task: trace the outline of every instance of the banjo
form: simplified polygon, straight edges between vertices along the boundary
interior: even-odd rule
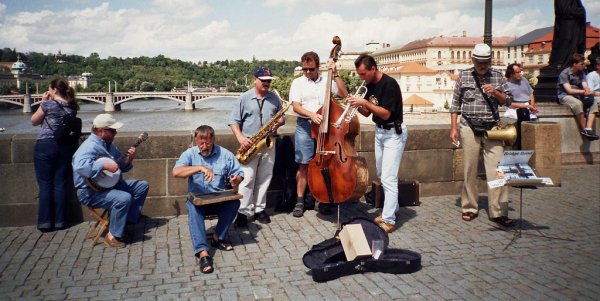
[[[121,177],[121,170],[117,169],[114,173],[104,169],[97,179],[93,180],[90,178],[85,178],[88,185],[95,191],[102,191],[106,189],[110,189],[116,185]],[[101,157],[95,160],[95,163],[101,164],[110,163],[115,163],[124,157],[126,155],[121,155],[116,161],[108,157]],[[132,147],[136,147],[148,139],[148,133],[143,131],[138,137],[135,143]]]

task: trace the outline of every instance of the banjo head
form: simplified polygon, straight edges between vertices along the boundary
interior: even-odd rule
[[[120,168],[115,173],[105,170],[104,169],[102,173],[99,178],[94,181],[96,185],[102,188],[111,188],[115,186],[118,182],[120,178],[121,174]],[[106,163],[117,163],[110,158],[106,157],[101,157],[94,162],[103,164]]]

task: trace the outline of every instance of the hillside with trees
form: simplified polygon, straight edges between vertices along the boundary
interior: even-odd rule
[[[18,53],[14,50],[9,48],[0,49],[0,61],[15,61],[19,54],[21,59],[28,67],[27,73],[44,75],[49,81],[56,77],[78,76],[85,72],[93,74],[89,85],[86,89],[77,86],[77,92],[87,92],[108,91],[109,83],[114,90],[115,81],[119,91],[169,91],[175,87],[186,87],[189,80],[195,86],[208,87],[225,90],[231,92],[244,92],[252,85],[253,73],[258,67],[265,67],[270,69],[276,77],[272,85],[272,89],[277,89],[286,100],[293,77],[294,69],[301,64],[297,61],[273,60],[226,60],[209,63],[205,61],[195,63],[164,57],[166,56],[125,58],[111,57],[102,59],[98,53],[92,53],[88,56],[57,54],[45,54],[36,52]],[[349,72],[340,72],[350,89],[358,84],[358,79],[349,79]]]

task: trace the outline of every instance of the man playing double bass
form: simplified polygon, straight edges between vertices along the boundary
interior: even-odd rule
[[[297,119],[297,125],[295,131],[295,160],[299,165],[296,175],[297,187],[297,202],[292,214],[296,217],[302,217],[305,207],[309,207],[314,206],[314,200],[312,204],[305,203],[304,194],[308,181],[308,163],[314,157],[316,142],[311,136],[311,124],[320,124],[324,117],[316,112],[323,105],[327,81],[328,79],[319,75],[319,57],[317,53],[311,51],[303,54],[301,58],[302,69],[304,76],[299,77],[294,80],[291,85],[289,96],[294,112],[299,115]],[[347,91],[343,80],[340,78],[335,69],[335,63],[328,63],[328,68],[332,68],[333,80],[332,93],[342,97],[347,96]],[[319,208],[322,214],[332,214],[329,205],[321,204]]]
[[[377,175],[381,180],[384,192],[384,204],[381,216],[375,217],[375,221],[385,232],[393,232],[396,218],[395,213],[399,210],[398,197],[398,172],[403,152],[407,139],[407,129],[403,124],[402,95],[397,81],[379,70],[373,57],[362,54],[355,61],[355,67],[360,79],[365,81],[367,92],[364,99],[359,97],[350,97],[348,101],[352,107],[357,108],[360,113],[367,117],[373,114],[372,119],[376,126],[375,131],[375,155]]]

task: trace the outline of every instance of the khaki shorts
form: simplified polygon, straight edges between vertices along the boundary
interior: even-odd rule
[[[578,115],[585,112],[583,104],[583,102],[574,96],[568,95],[560,99],[559,102],[570,107],[573,113],[573,114]],[[593,104],[589,109],[589,113],[597,113],[598,111],[598,101],[599,97],[595,97],[595,100]]]

